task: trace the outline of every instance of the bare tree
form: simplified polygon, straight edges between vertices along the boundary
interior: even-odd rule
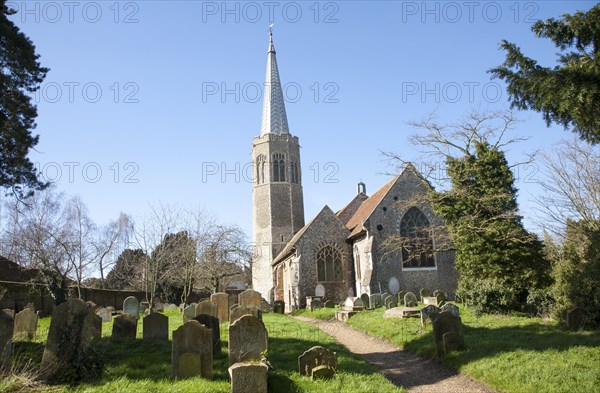
[[[133,228],[131,219],[128,215],[121,213],[117,220],[109,222],[106,226],[98,228],[95,238],[93,240],[93,245],[95,252],[95,256],[100,275],[101,288],[105,288],[105,271],[109,270],[115,263],[119,255],[126,247]]]
[[[600,148],[574,138],[575,139],[562,141],[558,146],[551,151],[543,154],[543,159],[546,177],[540,183],[543,188],[543,194],[536,198],[541,217],[538,224],[555,235],[562,236],[569,220],[578,222],[582,220],[591,224],[600,222]]]

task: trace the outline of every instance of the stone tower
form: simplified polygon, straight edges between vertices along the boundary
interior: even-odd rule
[[[252,283],[255,290],[260,292],[267,301],[272,302],[272,289],[274,285],[272,266],[273,260],[297,231],[304,226],[303,196],[301,178],[300,148],[298,138],[289,133],[288,123],[272,37],[272,31],[270,34],[262,117],[261,135],[254,138],[252,148],[253,172],[253,239],[256,249],[252,269]]]

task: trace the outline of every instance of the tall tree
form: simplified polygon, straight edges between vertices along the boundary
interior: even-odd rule
[[[35,119],[37,115],[37,110],[31,99],[31,94],[37,90],[45,77],[48,69],[41,66],[33,44],[8,17],[16,12],[8,8],[5,0],[0,0],[0,158],[0,187],[7,189],[21,198],[29,195],[35,190],[42,189],[48,185],[41,180],[39,174],[28,157],[29,150],[37,145],[39,137],[32,135],[32,130],[36,128]]]
[[[506,59],[502,65],[490,70],[493,76],[506,81],[512,107],[520,109],[532,109],[542,113],[547,124],[556,123],[577,133],[582,139],[595,144],[600,143],[600,117],[597,112],[600,107],[600,5],[596,5],[588,11],[564,15],[559,19],[551,18],[545,21],[537,21],[531,28],[537,37],[550,39],[560,51],[558,59],[559,66],[547,67],[539,65],[537,61],[524,55],[516,44],[503,40],[500,47],[507,52]]]

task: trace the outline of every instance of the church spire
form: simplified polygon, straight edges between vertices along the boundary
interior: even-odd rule
[[[288,125],[283,95],[280,81],[272,35],[272,30],[270,27],[269,32],[270,38],[268,54],[266,76],[264,94],[261,132],[261,136],[270,133],[289,133]]]

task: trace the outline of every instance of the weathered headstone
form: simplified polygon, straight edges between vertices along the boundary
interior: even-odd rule
[[[446,298],[445,294],[442,292],[441,292],[436,295],[435,294],[436,300],[438,307],[440,307],[444,305],[447,299]]]
[[[344,303],[343,309],[347,311],[360,311],[364,310],[364,303],[363,303],[361,298],[357,297],[348,297]]]
[[[388,288],[392,296],[396,297],[400,289],[400,284],[397,278],[393,276],[389,278],[388,283]]]
[[[238,294],[238,304],[242,307],[254,307],[258,309],[262,308],[261,307],[262,299],[260,292],[255,291],[250,289],[248,289]]]
[[[322,305],[326,308],[335,308],[335,304],[333,300],[328,300]]]
[[[385,307],[386,305],[386,309],[390,309],[398,306],[396,297],[394,296],[389,296],[388,298],[387,296]]]
[[[217,313],[218,318],[220,323],[228,322],[229,310],[229,295],[226,293],[215,293],[211,295],[210,301],[216,305]]]
[[[421,288],[419,294],[420,292],[420,299],[423,299],[425,297],[431,297],[432,294],[430,289],[426,288]]]
[[[193,303],[183,309],[183,321],[186,322],[192,319],[196,316],[196,303]]]
[[[213,358],[212,349],[212,334],[210,330],[194,319],[185,323],[173,332],[172,349],[172,368],[171,377],[175,379],[181,379],[199,375],[207,379],[212,379],[213,373],[213,367],[212,362]]]
[[[362,300],[365,307],[365,308],[369,309],[372,308],[370,303],[370,299],[368,294],[364,293],[360,296]]]
[[[10,359],[12,351],[12,341],[14,325],[14,321],[11,315],[4,311],[0,311],[0,369],[10,370],[11,364]]]
[[[123,313],[131,316],[137,319],[139,319],[140,309],[140,304],[138,300],[134,297],[133,296],[129,296],[124,300],[123,305]]]
[[[384,292],[381,296],[382,301],[382,305],[386,306],[385,305],[385,303],[388,297],[393,296],[390,293],[386,292]]]
[[[575,308],[568,311],[566,317],[566,321],[567,329],[576,331],[581,330],[584,326],[587,317],[586,313],[583,309],[579,308]]]
[[[325,288],[323,284],[318,284],[315,288],[315,297],[318,297],[322,299],[325,297],[326,293],[326,292]]]
[[[418,300],[415,295],[411,292],[407,292],[404,297],[404,303],[405,307],[416,307],[418,303]]]
[[[178,308],[177,305],[170,303],[168,303],[163,305],[165,311],[166,310],[176,310]]]
[[[421,309],[421,325],[424,329],[427,324],[430,318],[434,316],[435,314],[439,314],[441,311],[439,308],[433,305],[429,305]]]
[[[276,300],[273,305],[273,312],[275,313],[284,314],[285,310],[285,302],[281,300]]]
[[[24,310],[16,314],[14,320],[14,328],[13,339],[24,339],[29,340],[33,339],[36,334],[38,321],[38,315],[29,308],[25,308]]]
[[[98,339],[102,337],[102,318],[94,313],[93,318],[92,316],[93,334],[93,338]]]
[[[103,323],[111,322],[112,320],[112,315],[111,311],[107,308],[98,308],[95,313],[100,317]]]
[[[437,356],[441,358],[447,353],[452,350],[459,350],[464,348],[464,338],[462,328],[462,323],[461,318],[454,315],[448,312],[443,312],[433,316],[432,323],[435,340]]]
[[[261,298],[261,304],[260,309],[263,313],[267,313],[271,311],[271,306],[265,299]]]
[[[406,293],[406,291],[399,291],[398,296],[397,294],[398,305],[400,306],[404,305],[404,297]]]
[[[458,307],[455,304],[451,303],[446,303],[440,308],[441,312],[449,312],[455,316],[458,317],[460,317],[460,311]]]
[[[313,299],[310,305],[310,310],[313,311],[316,309],[322,308],[323,306],[320,300],[318,299]]]
[[[44,372],[44,377],[52,381],[59,381],[66,379],[72,381],[90,375],[90,370],[96,369],[95,364],[97,364],[93,357],[89,347],[93,339],[98,336],[97,322],[102,320],[97,317],[90,306],[80,299],[72,298],[54,308],[52,315],[50,326],[40,368]]]
[[[202,314],[213,316],[218,318],[217,310],[217,306],[214,303],[207,299],[200,301],[196,306],[195,311],[195,315],[194,317],[199,315]]]
[[[300,375],[307,376],[313,376],[314,369],[318,367],[323,366],[335,372],[338,366],[336,353],[326,348],[319,346],[314,346],[298,357],[299,371]]]
[[[230,310],[229,323],[231,324],[241,317],[245,315],[251,315],[256,317],[262,320],[262,312],[258,309],[254,307],[241,307],[238,305],[233,305]]]
[[[268,349],[268,336],[267,331],[262,321],[255,317],[250,315],[244,315],[229,326],[229,344],[228,348],[230,365],[240,362],[261,360],[261,354]]]
[[[378,308],[382,306],[382,303],[381,294],[373,294],[369,296],[369,304],[370,304],[372,308]]]
[[[143,318],[143,340],[155,339],[164,340],[168,340],[168,332],[169,318],[161,313],[152,313]]]
[[[231,393],[267,393],[267,386],[268,368],[266,364],[260,363],[235,363],[228,369],[231,381]]]
[[[123,314],[114,318],[113,322],[112,335],[112,339],[123,340],[135,340],[137,332],[137,323],[138,319],[128,314]]]
[[[220,326],[219,321],[217,317],[205,314],[198,314],[194,319],[209,329],[211,329],[213,350],[212,351],[214,357],[221,352]]]

